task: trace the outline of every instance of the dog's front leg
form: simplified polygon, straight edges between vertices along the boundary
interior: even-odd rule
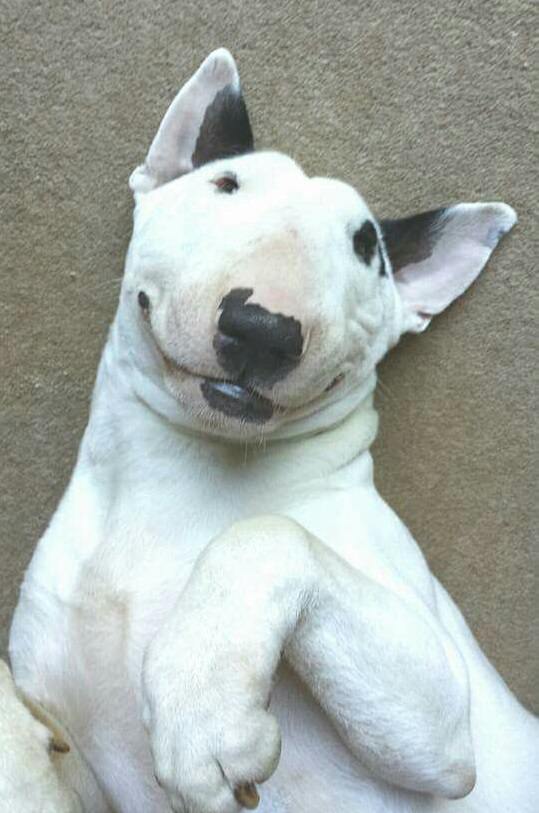
[[[157,781],[166,789],[174,811],[194,813],[225,813],[258,806],[256,784],[267,779],[277,767],[280,753],[280,734],[276,719],[268,710],[272,680],[285,644],[293,632],[307,603],[315,593],[320,574],[317,561],[308,551],[307,534],[294,523],[277,517],[238,523],[211,543],[199,558],[170,619],[146,651],[143,674],[144,718],[149,731]]]
[[[279,517],[262,517],[236,524],[209,545],[198,561],[169,621],[147,649],[143,676],[144,716],[150,735],[157,779],[167,791],[174,809],[191,813],[227,813],[258,804],[256,785],[269,777],[276,768],[281,747],[277,722],[268,710],[272,680],[282,653],[305,681],[358,759],[376,774],[403,787],[450,797],[463,796],[474,786],[474,766],[468,726],[468,680],[459,654],[434,618],[412,592],[405,599],[365,577],[293,521]]]

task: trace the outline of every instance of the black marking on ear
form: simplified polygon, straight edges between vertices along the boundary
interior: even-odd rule
[[[360,229],[356,231],[353,237],[354,251],[365,263],[370,264],[375,253],[378,240],[376,230],[372,221],[368,220],[363,223]]]
[[[206,110],[192,157],[193,168],[196,168],[215,160],[245,154],[254,150],[254,140],[245,103],[242,94],[229,85],[217,93],[213,101]]]
[[[379,247],[380,267],[379,272],[380,276],[387,276],[386,264],[385,261],[384,254],[380,246]]]
[[[431,210],[404,218],[398,219],[390,219],[379,221],[383,233],[385,245],[395,274],[405,266],[425,260],[430,256],[435,245],[439,238],[441,229],[448,212],[448,207],[443,207],[435,210]]]

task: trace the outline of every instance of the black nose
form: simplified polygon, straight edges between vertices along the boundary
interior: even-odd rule
[[[247,299],[253,294],[253,289],[233,289],[223,299],[220,305],[221,312],[218,323],[218,331],[215,336],[213,344],[220,364],[228,374],[241,381],[260,386],[270,386],[282,379],[299,363],[303,345],[301,323],[292,317],[270,312],[258,304],[247,303]]]

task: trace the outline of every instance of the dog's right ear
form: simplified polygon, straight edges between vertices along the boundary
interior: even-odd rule
[[[404,331],[421,332],[427,327],[433,316],[444,310],[471,285],[487,262],[497,244],[516,222],[517,218],[515,211],[509,205],[499,202],[485,203],[460,203],[400,219],[380,221],[385,245],[391,262],[395,284],[401,300],[405,317]]]
[[[211,161],[252,151],[254,147],[253,138],[235,61],[227,49],[221,48],[211,53],[177,95],[165,115],[149,150],[144,163],[132,173],[129,184],[134,194],[147,192]]]

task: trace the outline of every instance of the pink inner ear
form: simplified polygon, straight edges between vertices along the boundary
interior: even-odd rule
[[[459,245],[453,240],[442,237],[436,247],[431,257],[419,263],[407,266],[400,271],[396,278],[401,296],[406,305],[417,313],[425,313],[431,316],[439,313],[447,307],[470,286],[479,274],[491,253],[486,247],[468,240]]]
[[[499,239],[509,230],[516,220],[514,211],[504,204],[460,204],[449,209],[443,223],[437,240],[433,246],[430,256],[418,262],[405,265],[394,277],[402,300],[406,307],[418,316],[427,318],[439,313],[447,307],[470,286],[482,270]]]

